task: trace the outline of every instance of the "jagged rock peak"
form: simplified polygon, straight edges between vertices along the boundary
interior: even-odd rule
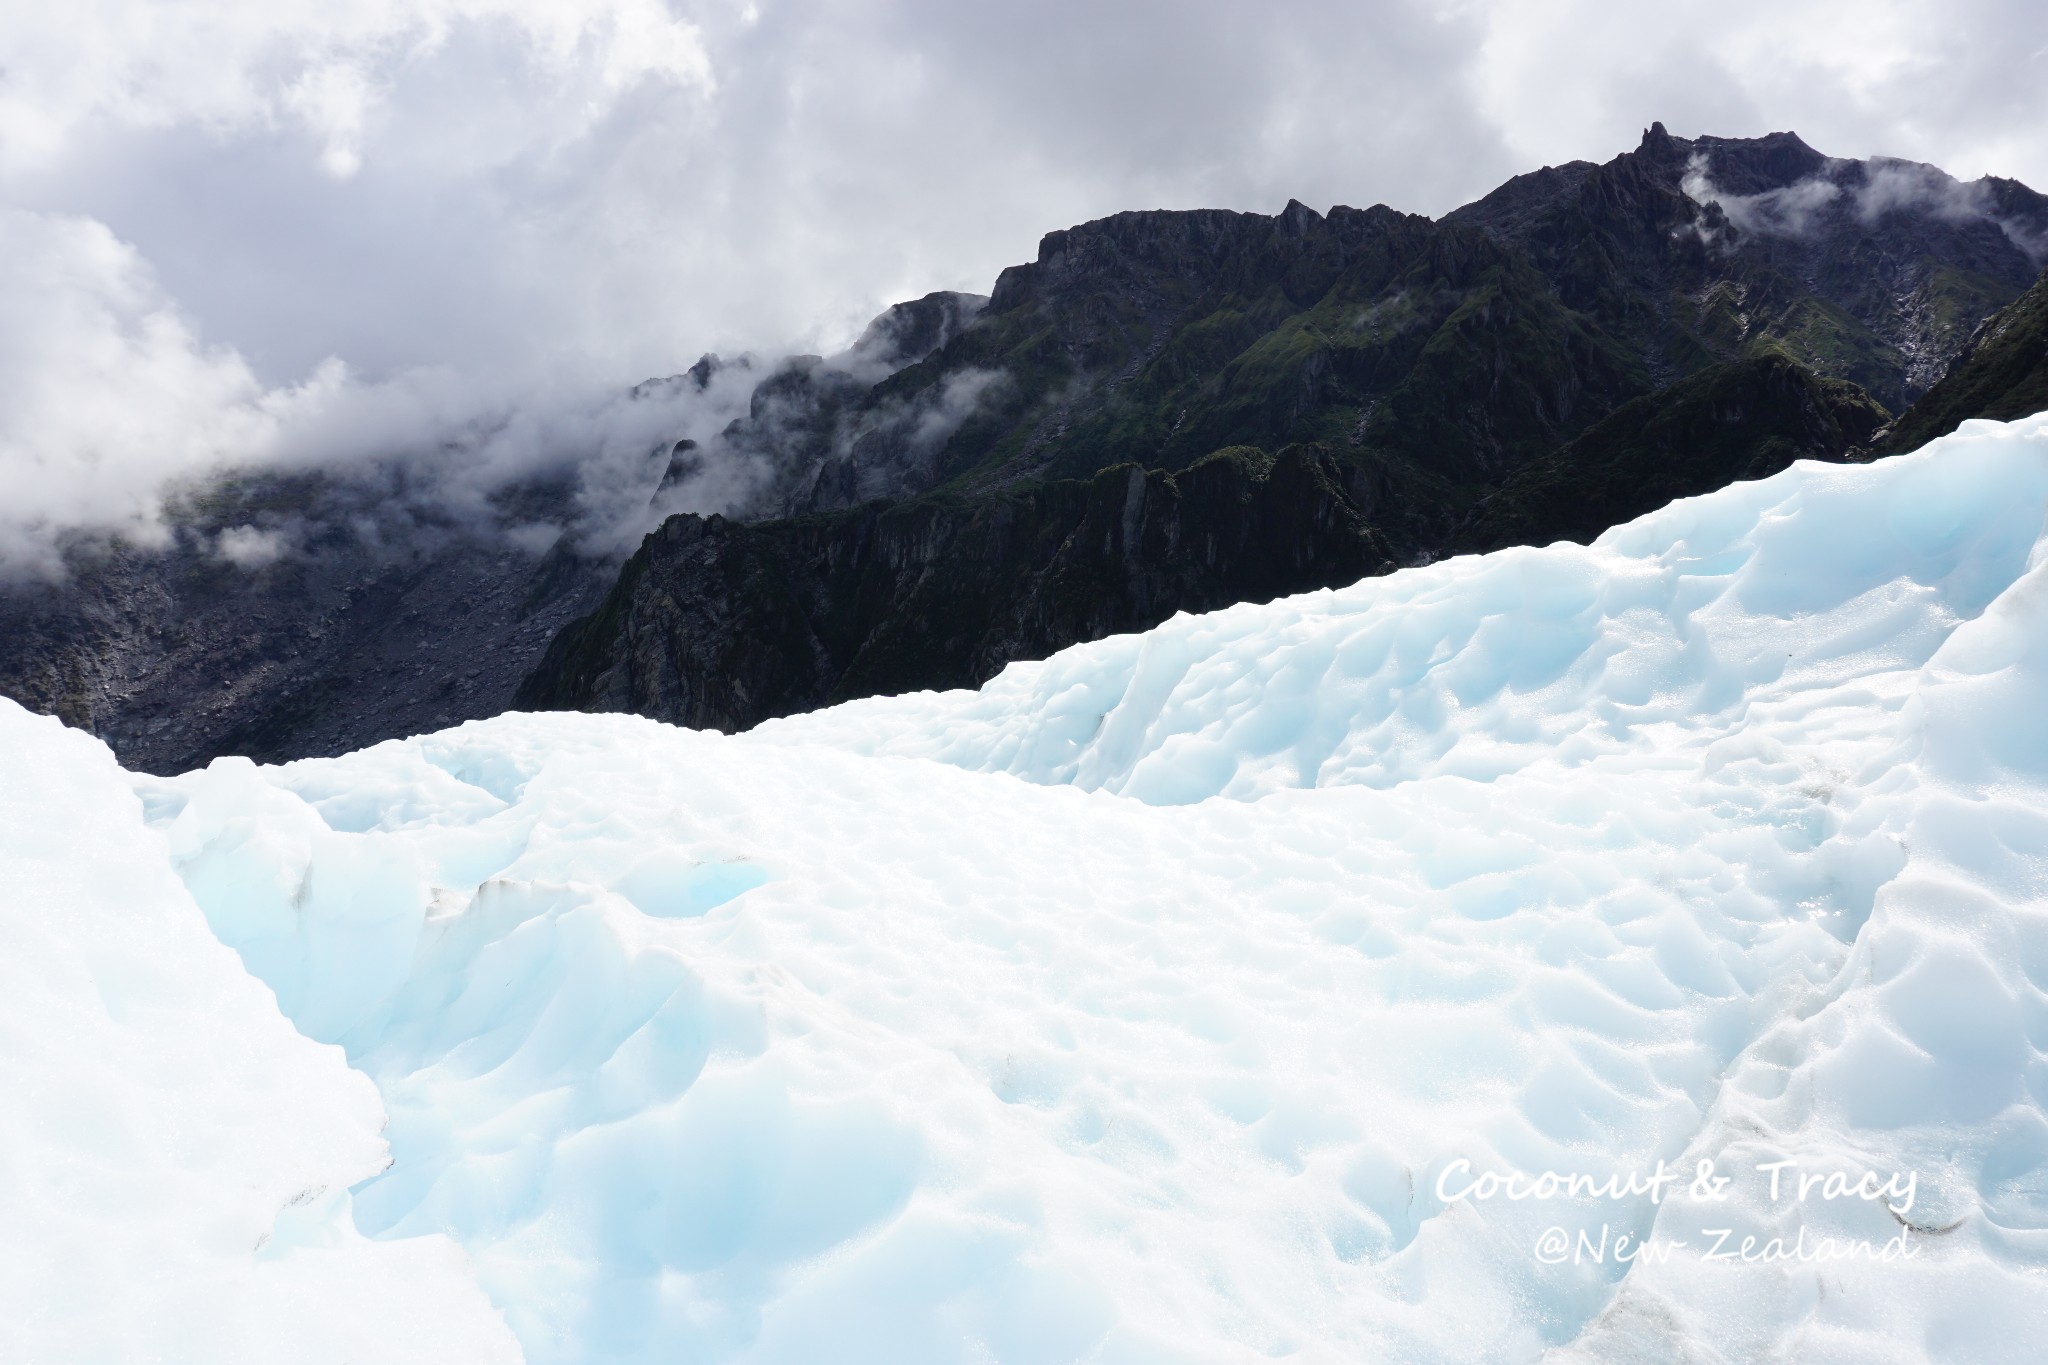
[[[936,291],[915,300],[894,304],[873,320],[853,346],[851,354],[893,370],[916,363],[942,347],[974,321],[990,303],[987,296],[952,291]]]
[[[706,353],[682,373],[652,378],[642,381],[628,390],[628,397],[635,400],[674,396],[693,391],[701,394],[709,385],[714,376],[727,369],[752,370],[754,363],[752,355],[742,355],[731,361],[724,360],[715,353]]]
[[[1291,198],[1276,220],[1280,227],[1291,235],[1298,237],[1304,236],[1314,225],[1323,221],[1323,217],[1298,200]]]

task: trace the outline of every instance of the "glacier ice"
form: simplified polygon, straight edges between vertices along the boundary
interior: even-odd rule
[[[68,1184],[13,1259],[75,1223],[92,1256],[207,1288],[295,1267],[287,1291],[383,1331],[445,1294],[437,1329],[491,1339],[493,1304],[529,1361],[2030,1360],[2048,1303],[2048,417],[1967,427],[1919,453],[1859,468],[1809,465],[1664,508],[1597,541],[1448,561],[1338,590],[1216,612],[1014,666],[979,691],[872,699],[722,737],[619,716],[507,716],[330,760],[125,779],[99,747],[0,703],[11,862],[37,870],[10,921],[8,1049],[54,1077],[0,1125],[15,1189],[29,1160],[59,1164],[121,1105],[205,1105],[220,1157],[200,1179],[180,1165],[209,1147],[134,1139],[116,1158],[126,1198]],[[1445,1200],[1444,1172],[1696,1170],[1744,1174],[1724,1201]],[[1910,1261],[1714,1262],[1697,1255],[1703,1226],[1741,1238],[1911,1239]],[[1914,1204],[1769,1200],[1757,1165],[1915,1172]],[[332,1192],[272,1260],[152,1261],[183,1229],[293,1229],[300,1180]],[[1665,1258],[1549,1264],[1531,1252],[1554,1225],[1695,1245]],[[37,1342],[116,1328],[42,1281]],[[227,1058],[239,1068],[232,1097],[200,1068]],[[124,1323],[171,1322],[139,1295]],[[225,1358],[173,1340],[165,1358]]]
[[[295,1033],[268,992],[209,931],[112,755],[96,741],[2,701],[0,708],[0,1132],[0,1302],[0,1359],[12,1362],[388,1362],[517,1361],[520,1350],[459,1248],[441,1234],[402,1241],[370,1241],[350,1220],[351,1188],[388,1162],[377,1092],[339,1053]]]

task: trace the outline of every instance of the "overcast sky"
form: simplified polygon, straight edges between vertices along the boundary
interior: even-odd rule
[[[483,423],[520,459],[584,440],[622,439],[608,396],[642,377],[679,371],[704,350],[833,349],[887,302],[944,287],[985,292],[1002,265],[1031,258],[1042,232],[1125,208],[1372,203],[1436,215],[1544,162],[1611,158],[1660,118],[1677,134],[1753,135],[1790,127],[1835,156],[1897,155],[2048,186],[2048,7],[2039,0],[1676,0],[1650,5],[1613,0],[1043,1],[998,5],[936,0],[69,0],[0,5],[0,561],[60,524],[147,518],[159,480],[229,460],[351,457],[439,445]]]

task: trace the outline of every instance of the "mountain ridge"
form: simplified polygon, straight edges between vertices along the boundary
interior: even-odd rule
[[[2048,225],[2048,200],[2010,182],[1961,183],[1915,163],[1829,159],[1789,132],[1760,139],[1676,139],[1659,124],[1612,162],[1539,169],[1434,222],[1379,206],[1318,214],[1295,200],[1273,217],[1220,210],[1123,213],[1045,235],[1035,261],[1003,270],[974,326],[888,380],[888,402],[903,404],[965,372],[1028,376],[915,460],[892,459],[884,423],[825,455],[791,500],[813,535],[839,536],[839,563],[857,558],[869,505],[925,506],[948,549],[917,564],[923,575],[985,572],[947,512],[956,502],[1088,479],[1114,455],[1170,474],[1211,449],[1314,449],[1336,486],[1364,488],[1388,566],[1513,544],[1592,536],[1674,499],[1775,472],[1796,459],[1857,460],[1895,415],[1853,376],[1899,397],[1916,394],[1928,360],[1961,352],[1960,326],[2020,297],[2039,273],[2030,245]],[[764,697],[707,708],[673,678],[674,660],[730,646],[701,610],[663,611],[708,596],[683,545],[742,534],[670,527],[635,556],[651,586],[637,603],[622,578],[603,619],[569,628],[520,689],[520,704],[629,709],[688,724],[738,729],[786,711]],[[1134,630],[1233,591],[1244,597],[1325,586],[1311,574],[1269,576],[1256,590],[1233,564],[1123,627]],[[971,686],[1028,650],[987,650],[964,672],[956,651],[930,637],[926,670],[898,673],[896,687]],[[862,694],[858,669],[819,668],[808,706]],[[932,608],[912,577],[893,589],[899,638]],[[783,598],[829,616],[813,584]],[[1078,625],[1035,646],[1046,651],[1090,636]],[[819,654],[790,666],[809,676]]]

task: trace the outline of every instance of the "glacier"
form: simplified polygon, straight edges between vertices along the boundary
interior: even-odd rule
[[[0,1361],[45,1362],[515,1362],[521,1353],[462,1249],[443,1234],[379,1243],[358,1232],[350,1218],[350,1188],[389,1164],[377,1091],[334,1047],[317,1045],[292,1028],[267,990],[214,935],[175,872],[127,777],[100,742],[0,701],[0,1098],[0,1304]]]
[[[623,716],[509,715],[332,759],[263,767],[232,759],[170,779],[123,773],[99,743],[0,701],[5,916],[0,918],[0,1176],[9,1191],[0,1359],[865,1362],[1986,1361],[2035,1359],[2048,1299],[2048,414],[2012,424],[1976,422],[1914,454],[1863,466],[1807,465],[1670,506],[1597,540],[1450,560],[1344,588],[1192,617],[1011,667],[979,691],[869,699],[724,737]],[[1457,1172],[1650,1172],[1661,1162],[1682,1176],[1668,1197],[1449,1198]],[[1771,1197],[1768,1168],[1913,1174],[1912,1201]],[[1899,1259],[1718,1258],[1726,1246],[1897,1245]],[[1543,1255],[1554,1230],[1602,1253]],[[1622,1260],[1611,1235],[1675,1250]]]

